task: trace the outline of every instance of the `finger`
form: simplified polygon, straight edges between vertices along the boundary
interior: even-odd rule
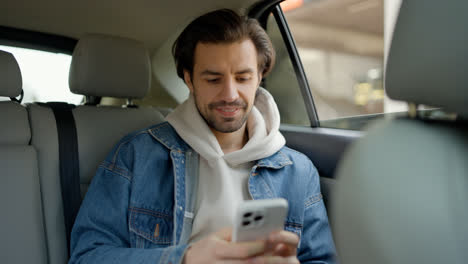
[[[272,233],[268,238],[268,242],[273,243],[283,243],[289,246],[298,248],[297,247],[299,242],[299,236],[295,233],[282,230],[282,231]]]
[[[222,240],[229,241],[231,241],[232,235],[232,228],[230,228],[226,227],[228,228],[223,228],[217,231],[214,235],[218,238]]]
[[[266,243],[263,241],[253,241],[251,242],[227,243],[219,243],[216,248],[215,253],[217,257],[227,259],[244,259],[256,256],[265,252],[266,247]]]
[[[222,262],[216,262],[214,263],[230,264],[245,264],[248,262],[244,259],[224,259],[222,260],[220,261]]]
[[[300,264],[300,263],[296,256],[287,257],[273,256],[259,256],[261,257],[256,257],[248,260],[247,264]]]
[[[285,245],[286,244],[277,244],[273,252],[273,255],[277,256],[281,256],[285,257],[290,256],[296,256],[297,252],[297,248]]]

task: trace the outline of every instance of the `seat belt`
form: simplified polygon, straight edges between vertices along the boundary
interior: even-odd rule
[[[77,134],[75,122],[72,111],[75,107],[75,105],[61,102],[50,102],[46,103],[40,103],[38,104],[52,109],[56,120],[59,150],[59,166],[61,190],[64,214],[68,252],[70,257],[70,245],[71,233],[74,222],[81,204],[80,182],[79,165],[78,145],[77,140]]]

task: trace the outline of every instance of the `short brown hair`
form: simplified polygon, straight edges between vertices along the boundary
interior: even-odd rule
[[[228,9],[220,9],[201,16],[197,18],[188,25],[173,44],[172,51],[176,66],[178,76],[184,80],[184,70],[187,70],[191,76],[193,72],[195,48],[198,43],[232,43],[246,39],[250,39],[254,44],[257,52],[258,69],[264,77],[272,70],[275,60],[275,52],[270,39],[265,31],[260,25],[257,20],[239,15],[233,11]]]

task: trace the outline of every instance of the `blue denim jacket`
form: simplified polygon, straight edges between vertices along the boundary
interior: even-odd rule
[[[196,197],[198,174],[198,155],[177,134],[170,124],[165,122],[124,137],[113,149],[106,159],[99,167],[80,209],[71,235],[71,258],[69,263],[181,263],[191,234]],[[251,170],[248,183],[248,188],[253,199],[264,199],[282,197],[289,201],[289,210],[285,224],[285,229],[301,236],[298,252],[298,259],[303,263],[334,263],[335,250],[319,185],[319,175],[310,160],[304,155],[284,146],[280,151],[267,158],[257,161]]]

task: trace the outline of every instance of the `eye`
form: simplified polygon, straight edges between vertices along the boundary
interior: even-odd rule
[[[207,79],[205,80],[209,83],[215,83],[219,82],[220,78],[215,78],[213,79]]]
[[[246,82],[250,80],[252,78],[248,77],[239,77],[236,79],[240,82]]]

